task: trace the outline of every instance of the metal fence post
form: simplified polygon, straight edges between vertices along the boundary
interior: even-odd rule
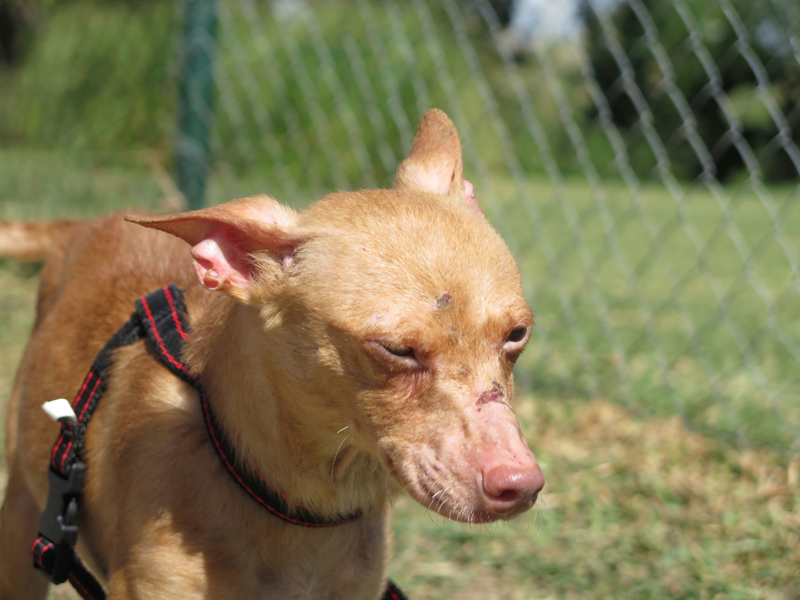
[[[178,112],[178,129],[176,141],[176,173],[178,187],[192,210],[202,207],[206,186],[210,155],[209,138],[213,115],[213,73],[217,47],[216,39],[218,23],[216,0],[187,0],[185,6],[185,19],[180,51],[180,70],[178,86],[179,101]]]

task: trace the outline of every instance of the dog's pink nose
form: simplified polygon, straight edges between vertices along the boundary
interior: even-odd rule
[[[483,474],[483,496],[488,509],[494,513],[509,516],[517,514],[529,509],[535,502],[545,483],[544,475],[536,461],[524,466],[503,464],[492,468]]]

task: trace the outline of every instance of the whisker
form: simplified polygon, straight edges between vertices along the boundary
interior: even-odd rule
[[[436,501],[436,497],[444,491],[444,489],[441,489],[441,490],[432,494],[430,498],[429,503],[426,510],[430,511],[432,508],[433,503]]]
[[[443,488],[431,495],[431,499],[427,508],[427,514],[432,523],[436,525],[441,525],[437,521],[440,516],[439,510],[446,502],[437,496],[444,496],[447,492],[447,488]],[[434,509],[433,505],[435,501],[437,504]]]
[[[335,488],[334,477],[334,473],[337,457],[338,459],[338,454],[342,446],[346,440],[348,436],[345,436],[342,440],[335,454],[331,469],[330,476],[331,483]],[[346,429],[347,427],[343,428]]]

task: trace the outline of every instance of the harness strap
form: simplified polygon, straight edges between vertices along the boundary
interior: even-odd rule
[[[57,546],[43,537],[38,537],[31,548],[31,552],[34,559],[34,565],[44,572],[52,572],[57,569],[56,561],[58,557],[66,557],[67,561],[64,565],[67,571],[66,578],[83,600],[104,600],[106,596],[105,592],[98,580],[94,577],[70,546],[68,551],[60,550]]]
[[[65,479],[73,464],[83,460],[83,440],[86,426],[106,388],[108,372],[113,363],[112,353],[119,348],[133,343],[144,335],[141,318],[135,313],[114,335],[97,355],[92,364],[72,405],[77,418],[77,423],[73,429],[63,428],[51,454],[50,468]]]
[[[392,580],[388,580],[386,588],[380,600],[408,600],[408,599],[396,584]]]
[[[197,389],[200,397],[205,423],[215,451],[234,480],[248,495],[277,517],[292,524],[309,527],[333,527],[351,522],[363,516],[360,511],[347,515],[326,515],[308,507],[291,507],[282,494],[250,465],[243,469],[237,466],[237,457],[241,454],[223,432],[201,383],[185,364],[182,357],[184,342],[190,337],[182,291],[173,283],[136,300],[136,312],[108,342],[96,357],[72,405],[77,419],[75,423],[63,420],[60,434],[51,454],[49,478],[50,486],[47,506],[40,519],[39,534],[31,549],[34,565],[51,581],[57,584],[68,580],[84,600],[104,600],[106,596],[102,586],[88,570],[74,551],[77,538],[77,503],[82,491],[84,470],[84,435],[89,421],[105,390],[114,351],[143,337],[148,339],[160,360],[171,372]],[[394,583],[389,580],[381,600],[408,600]]]

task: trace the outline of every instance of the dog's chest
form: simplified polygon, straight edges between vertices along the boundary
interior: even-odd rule
[[[260,600],[373,600],[380,596],[384,578],[386,546],[383,523],[348,524],[334,531],[303,531],[300,536],[306,540],[294,540],[282,548],[276,545],[275,549],[280,556],[273,555],[273,560],[263,565],[259,572],[254,597]]]

